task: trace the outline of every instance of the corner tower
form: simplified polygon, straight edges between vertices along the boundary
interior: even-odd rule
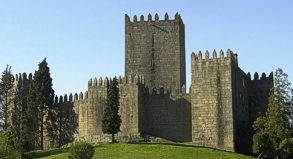
[[[125,15],[125,76],[140,74],[145,75],[145,83],[151,88],[157,88],[175,86],[183,86],[186,82],[185,53],[185,26],[180,16],[177,12],[174,19],[170,21],[168,15],[166,12],[164,20],[159,20],[158,14],[155,14],[155,18],[154,21],[149,13],[146,22],[143,15],[140,16],[140,20],[137,20],[137,16],[135,14],[131,23],[129,15]]]
[[[195,143],[224,150],[235,151],[235,146],[234,142],[236,138],[236,121],[237,116],[236,112],[237,100],[236,79],[238,69],[237,54],[234,54],[229,48],[226,57],[224,57],[224,52],[220,50],[220,57],[217,57],[216,51],[214,50],[211,59],[208,51],[206,51],[204,57],[200,51],[197,55],[193,53],[191,54],[192,76],[191,92],[190,93],[191,97],[192,125],[192,141]],[[246,103],[240,103],[244,105]]]

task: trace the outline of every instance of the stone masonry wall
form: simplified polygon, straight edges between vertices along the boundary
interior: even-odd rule
[[[125,14],[125,76],[139,74],[144,75],[146,85],[150,88],[157,88],[179,85],[177,86],[182,86],[186,83],[185,50],[185,34],[184,29],[185,27],[179,14],[177,13],[174,20],[170,20],[167,13],[164,20],[160,20],[156,13],[154,21],[149,13],[148,17],[146,22],[143,15],[140,17],[140,21],[138,21],[136,15],[133,18],[133,22],[131,22],[129,16]]]
[[[192,70],[191,101],[192,109],[191,108],[192,118],[192,141],[199,144],[226,150],[234,151],[234,124],[233,113],[232,88],[232,72],[231,63],[236,63],[236,57],[231,50],[227,50],[227,55],[225,58],[222,49],[220,52],[220,57],[218,58],[215,49],[211,59],[208,50],[205,54],[205,59],[202,58],[202,53],[200,52],[196,56],[193,52],[191,56]]]
[[[101,128],[102,120],[107,97],[107,91],[110,80],[106,77],[104,80],[95,78],[94,80],[90,79],[88,83],[89,87],[85,94],[81,93],[77,99],[77,93],[75,96],[74,105],[74,109],[78,117],[78,131],[77,136],[86,136],[99,135],[103,134]],[[122,121],[120,129],[122,133],[138,133],[139,129],[143,129],[144,124],[143,96],[144,98],[144,77],[136,75],[135,77],[129,76],[128,78],[126,77],[123,78],[119,77],[118,80],[120,92],[120,107],[119,112],[121,116]]]
[[[249,100],[248,93],[248,88],[249,82],[246,73],[243,72],[238,66],[234,66],[233,71],[234,69],[233,80],[233,95],[236,107],[236,114],[237,122],[244,122],[248,121],[249,117],[249,113],[248,98]]]
[[[10,125],[14,124],[11,119],[12,119],[12,114],[16,108],[16,110],[19,110],[22,112],[22,111],[27,108],[27,98],[29,91],[29,86],[31,82],[32,78],[32,74],[30,73],[28,77],[26,73],[22,73],[22,74],[19,73],[14,76],[13,80],[14,84],[13,82],[12,98],[13,97],[17,98],[17,102],[12,102],[10,107],[8,107],[8,117],[7,124]]]
[[[82,93],[80,93],[80,99],[75,101],[75,109],[77,110],[79,127],[78,128],[78,135],[81,136],[87,136],[91,135],[102,134],[101,127],[101,123],[104,112],[104,110],[106,102],[108,85],[109,85],[109,81],[107,77],[104,78],[106,79],[99,78],[99,80],[98,81],[96,77],[92,82],[92,79],[89,80],[88,85],[88,91],[86,92],[84,98]]]
[[[236,151],[240,151],[244,152],[247,147],[252,147],[252,145],[250,145],[250,141],[252,137],[247,137],[251,135],[251,133],[252,127],[249,120],[250,118],[249,111],[248,98],[249,100],[248,93],[248,79],[246,73],[241,70],[238,66],[238,62],[236,61],[236,63],[231,63],[232,72],[232,76],[231,80],[232,84],[232,98],[233,106],[234,112],[233,110],[234,130],[234,146],[235,144],[234,150]],[[236,60],[237,60],[237,54],[236,56]]]
[[[137,133],[145,130],[145,116],[144,89],[145,89],[144,84],[144,77],[140,76],[137,75],[133,77],[130,75],[128,77],[124,77],[123,79],[119,78],[118,83],[119,81],[120,97],[120,108],[119,112],[121,115],[122,122],[120,127],[121,133],[125,134],[130,133],[128,134]]]
[[[76,111],[75,108],[78,108],[74,106],[73,96],[74,95],[70,94],[68,99],[66,93],[63,98],[63,96],[60,96],[59,98],[59,102],[57,95],[55,98],[55,105],[56,103],[59,110],[58,119],[58,144],[59,146],[69,143],[67,142],[72,142],[74,139],[74,135],[78,133],[78,114],[75,113],[79,111]]]
[[[185,86],[183,93],[179,93],[179,88],[171,90],[174,92],[172,92],[169,90],[165,90],[162,88],[156,92],[152,91],[150,93],[146,98],[146,102],[147,104],[146,108],[147,128],[145,133],[164,138],[172,141],[181,142],[185,141],[186,142],[191,142],[191,113],[190,96],[187,94],[185,94]]]
[[[269,91],[272,86],[273,88],[273,77],[272,72],[269,77],[266,77],[265,73],[263,73],[261,78],[258,77],[258,73],[255,73],[254,80],[251,80],[250,72],[247,74],[238,67],[238,63],[232,63],[231,65],[233,70],[232,77],[232,82],[233,90],[232,96],[233,102],[236,107],[234,113],[234,119],[236,119],[235,126],[236,130],[234,130],[235,146],[235,151],[245,153],[250,153],[251,149],[253,143],[252,138],[254,132],[252,128],[252,124],[256,119],[260,111],[263,115],[266,111],[268,106]]]
[[[249,76],[248,80],[249,86],[249,101],[251,118],[254,120],[257,118],[260,112],[264,115],[268,107],[268,102],[269,104],[268,97],[269,99],[270,89],[274,86],[273,79],[273,73],[272,71],[268,77],[267,77],[265,73],[262,73],[262,76],[259,78],[258,72],[254,74],[254,79],[251,80],[250,73]]]

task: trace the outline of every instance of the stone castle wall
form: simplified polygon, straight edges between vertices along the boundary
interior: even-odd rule
[[[236,61],[236,57],[231,50],[227,50],[227,55],[225,58],[222,50],[221,50],[219,59],[215,50],[213,53],[212,58],[210,58],[208,50],[205,54],[205,59],[201,56],[203,56],[200,51],[197,55],[193,53],[191,54],[192,71],[191,100],[192,110],[192,141],[199,144],[232,151],[234,150],[234,128],[235,124],[234,113],[234,108],[232,96],[233,87],[232,86],[232,66]]]
[[[60,117],[69,118],[72,120],[66,120],[68,125],[71,125],[71,128],[65,126],[64,129],[70,130],[71,134],[77,136],[87,136],[98,135],[103,134],[101,130],[101,125],[105,107],[107,95],[108,86],[111,80],[110,81],[106,76],[105,79],[99,78],[98,81],[96,77],[94,80],[90,79],[88,83],[88,90],[84,94],[81,92],[78,97],[77,93],[75,93],[74,100],[72,94],[69,95],[69,100],[67,100],[67,95],[60,96],[58,102],[58,97],[55,97],[55,103],[57,103],[60,110]],[[131,76],[123,78],[119,77],[118,80],[120,92],[120,107],[119,112],[122,119],[122,123],[120,128],[122,133],[136,133],[144,129],[144,105],[143,101],[144,97],[144,77],[138,76],[134,77]],[[59,125],[62,126],[62,123]]]
[[[144,134],[151,134],[156,136],[160,136],[173,141],[191,141],[191,106],[189,100],[190,96],[186,92],[185,85],[181,88],[178,87],[173,89],[165,90],[162,88],[159,90],[149,90],[147,86],[144,83],[144,76],[137,76],[127,76],[123,78],[119,77],[118,79],[120,94],[120,107],[119,112],[121,116],[122,122],[120,129],[122,134],[135,134],[139,133]],[[60,106],[61,110],[65,109],[72,110],[74,113],[67,114],[65,110],[63,113],[59,115],[67,119],[61,121],[67,121],[67,125],[62,123],[59,125],[64,127],[60,133],[64,136],[64,140],[69,140],[68,135],[65,136],[65,131],[77,137],[83,137],[103,134],[101,130],[101,123],[106,100],[107,88],[109,81],[106,77],[104,81],[100,78],[98,82],[95,77],[94,83],[89,79],[89,88],[84,95],[80,92],[79,98],[77,94],[74,95],[74,102],[72,99],[72,94],[70,94],[70,100],[65,100],[64,96],[60,96],[58,106]],[[56,101],[59,100],[56,96]]]
[[[12,97],[13,97],[17,100],[15,101],[12,99],[11,105],[12,106],[8,107],[8,118],[7,122],[8,126],[14,124],[11,120],[12,118],[12,113],[19,110],[21,111],[27,108],[27,99],[29,91],[29,86],[32,80],[32,76],[31,72],[27,77],[27,74],[25,73],[18,73],[20,74],[16,74],[13,79],[14,84],[12,92]]]
[[[270,90],[274,84],[273,81],[273,72],[271,72],[269,76],[265,76],[267,75],[264,73],[261,74],[263,75],[259,78],[258,72],[254,74],[254,79],[251,79],[250,74],[248,74],[249,80],[249,86],[248,90],[249,94],[249,98],[250,112],[252,119],[256,119],[259,114],[257,113],[262,112],[263,116],[265,112],[266,112],[268,104],[268,99],[270,91]]]
[[[129,133],[130,134],[137,133],[145,131],[145,121],[146,123],[145,114],[145,110],[144,95],[145,93],[144,78],[145,77],[136,75],[134,77],[130,75],[128,76],[127,76],[122,79],[120,78],[118,79],[120,92],[120,108],[119,112],[121,115],[122,123],[120,128],[121,132],[125,134]]]
[[[75,104],[72,99],[73,98],[69,98],[67,101],[66,96],[68,95],[65,95],[63,100],[62,96],[60,96],[59,101],[54,100],[56,104],[59,109],[58,120],[58,133],[55,135],[59,135],[57,137],[58,142],[55,143],[58,145],[63,145],[73,141],[74,139],[74,134],[77,134],[78,132],[78,114],[77,116],[78,110],[77,112]],[[69,97],[72,97],[72,93],[71,96]],[[57,99],[57,97],[54,98]]]
[[[166,88],[174,85],[182,86],[186,83],[185,56],[185,27],[179,14],[176,14],[174,20],[169,20],[169,16],[166,14],[164,20],[160,20],[156,13],[154,21],[149,13],[147,20],[145,22],[143,14],[140,18],[140,22],[135,15],[131,23],[129,16],[125,15],[125,76],[139,74],[144,75],[146,84],[150,88],[158,88],[162,87]]]
[[[246,73],[241,70],[238,66],[238,62],[236,61],[237,62],[231,64],[231,72],[232,92],[233,112],[234,128],[233,132],[234,136],[234,151],[242,151],[248,147],[252,147],[253,146],[248,144],[252,141],[252,135],[250,139],[248,137],[253,133],[249,131],[252,129],[252,125],[253,124],[249,123],[250,116],[249,118],[248,92],[248,81]],[[237,58],[237,53],[236,56]]]
[[[151,91],[146,97],[147,102],[146,112],[147,124],[147,129],[146,133],[156,136],[162,137],[169,140],[179,142],[187,141],[191,141],[191,113],[190,96],[187,94],[185,94],[185,89],[182,93],[180,88],[176,88],[168,90],[167,91],[162,88],[156,91]]]
[[[273,73],[270,74],[270,76],[266,77],[265,73],[263,73],[261,79],[258,79],[258,73],[255,73],[255,79],[251,80],[250,73],[246,73],[239,68],[236,64],[234,67],[233,86],[233,99],[235,103],[236,108],[235,115],[236,119],[235,142],[235,146],[236,144],[235,150],[239,152],[244,152],[244,153],[248,151],[247,147],[251,148],[253,143],[252,138],[253,132],[252,125],[260,113],[264,115],[268,107],[269,90],[273,87]]]
[[[79,120],[78,134],[81,136],[91,135],[98,134],[102,133],[101,128],[101,123],[104,112],[104,110],[106,102],[108,85],[109,85],[109,80],[106,76],[105,79],[99,78],[99,80],[98,81],[96,77],[93,81],[91,78],[88,82],[88,91],[85,92],[85,95],[83,99],[83,93],[80,93],[80,97],[78,101],[76,101],[76,103],[78,111]]]
[[[217,57],[216,51],[214,50],[211,59],[208,50],[205,54],[205,59],[200,51],[197,55],[193,53],[191,56],[192,62],[192,82],[190,96],[191,94],[192,116],[192,141],[200,144],[231,151],[246,151],[247,147],[251,147],[251,143],[252,131],[252,124],[255,120],[259,112],[265,113],[268,105],[269,90],[273,85],[273,80],[272,73],[268,78],[264,73],[259,81],[256,73],[255,81],[250,79],[250,73],[247,74],[238,67],[238,56],[229,49],[225,58],[224,51],[220,50],[220,57]]]

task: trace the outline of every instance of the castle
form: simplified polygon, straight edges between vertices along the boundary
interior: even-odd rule
[[[173,20],[167,13],[162,21],[156,13],[153,19],[150,13],[146,19],[142,15],[138,21],[136,14],[132,20],[125,14],[125,76],[118,78],[120,93],[120,114],[122,119],[121,134],[148,134],[179,142],[187,141],[206,146],[231,151],[240,150],[244,144],[248,142],[245,138],[250,132],[252,121],[256,119],[258,112],[265,112],[268,104],[269,91],[273,84],[273,73],[268,76],[264,73],[260,77],[256,72],[252,80],[250,73],[245,73],[238,65],[238,56],[229,49],[224,56],[223,50],[210,52],[191,53],[191,85],[187,94],[186,78],[185,47],[185,25],[177,12]],[[78,137],[101,135],[101,122],[107,94],[107,90],[110,79],[95,78],[88,81],[88,90],[84,93],[67,95],[55,97],[55,102],[60,109],[59,122],[60,129],[58,131],[59,143],[65,144],[71,140],[73,136]],[[32,79],[32,73],[28,76],[24,73],[15,76],[15,85],[21,83],[24,90],[23,104],[25,102],[29,84]]]

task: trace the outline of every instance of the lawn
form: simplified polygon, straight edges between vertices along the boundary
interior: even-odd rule
[[[100,145],[95,147],[95,153],[94,158],[105,159],[136,159],[159,158],[169,158],[167,159],[174,158],[182,158],[186,159],[190,158],[203,159],[252,159],[253,157],[241,155],[235,153],[222,151],[210,148],[207,148],[188,143],[128,143],[116,143],[114,144],[106,144]],[[64,149],[63,147],[59,149],[55,149],[39,151],[36,151],[36,154],[44,159],[63,159],[67,158],[68,154],[68,148]]]

